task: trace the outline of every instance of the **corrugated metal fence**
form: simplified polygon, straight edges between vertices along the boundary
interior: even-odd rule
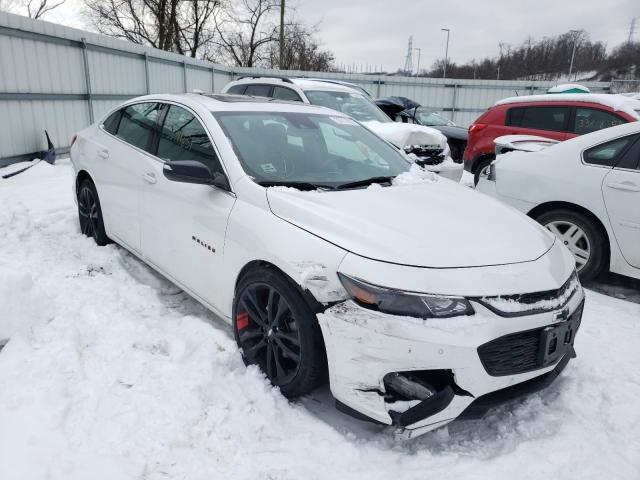
[[[553,82],[502,81],[439,79],[351,74],[317,73],[228,67],[133,44],[116,39],[11,14],[0,12],[0,166],[31,157],[45,148],[44,129],[49,132],[55,145],[64,151],[75,132],[91,123],[112,107],[129,98],[150,93],[181,93],[197,89],[207,92],[219,92],[228,81],[246,74],[270,74],[344,79],[364,86],[376,97],[396,95],[412,98],[424,105],[440,109],[460,125],[467,126],[483,111],[499,99],[511,96],[544,92]],[[591,91],[609,91],[609,83],[590,83]]]

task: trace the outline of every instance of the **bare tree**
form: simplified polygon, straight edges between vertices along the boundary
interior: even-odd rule
[[[214,15],[221,5],[221,0],[191,0],[183,3],[179,11],[178,22],[178,32],[176,50],[180,53],[188,55],[195,59],[198,54],[204,54],[203,50],[210,44],[214,37],[215,31],[211,24]]]
[[[19,14],[25,14],[31,18],[39,19],[49,12],[64,4],[67,0],[48,1],[50,0],[0,0],[0,9]]]
[[[308,27],[294,20],[291,20],[285,24],[283,42],[284,48],[280,51],[280,44],[272,43],[270,54],[270,67],[288,70],[323,71],[330,71],[333,67],[334,55],[329,51],[321,49],[313,35],[317,32],[317,27]]]
[[[215,20],[217,53],[218,56],[238,66],[251,67],[268,62],[269,54],[269,45],[278,39],[278,28],[274,20],[273,15],[280,5],[279,0],[241,0],[235,5],[228,5]]]

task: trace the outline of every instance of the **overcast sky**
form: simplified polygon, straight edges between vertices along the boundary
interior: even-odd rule
[[[390,71],[402,67],[406,56],[408,37],[412,34],[414,47],[421,48],[421,67],[428,67],[438,58],[444,58],[446,35],[440,28],[450,28],[449,58],[456,63],[497,55],[499,42],[518,45],[530,35],[535,39],[560,34],[573,29],[584,29],[589,32],[592,40],[602,40],[612,47],[627,39],[630,21],[635,16],[640,16],[640,0],[412,0],[293,0],[297,4],[300,17],[311,23],[320,22],[320,37],[324,46],[334,52],[337,63],[378,64]],[[640,18],[638,18],[635,38],[640,41]],[[417,52],[414,51],[414,68],[417,67]]]
[[[605,41],[610,47],[620,44],[627,39],[631,18],[640,16],[640,0],[397,0],[287,0],[289,5],[296,5],[299,18],[310,24],[319,23],[319,37],[323,46],[334,53],[338,65],[342,64],[373,65],[382,65],[385,70],[394,71],[404,66],[409,35],[413,36],[414,47],[421,49],[421,67],[427,68],[438,58],[444,58],[446,35],[440,28],[451,29],[449,52],[450,61],[458,63],[498,55],[498,42],[518,45],[531,35],[534,39],[561,34],[572,29],[585,29],[593,40]],[[71,0],[57,13],[53,12],[45,19],[81,27],[83,19],[77,15],[82,0]],[[640,17],[634,38],[640,42]],[[414,50],[414,69],[417,68],[417,52]]]

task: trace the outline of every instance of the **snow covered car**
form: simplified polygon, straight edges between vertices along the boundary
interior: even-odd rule
[[[457,162],[462,162],[463,153],[466,147],[468,140],[468,133],[467,129],[456,125],[454,122],[442,116],[438,109],[425,107],[407,97],[395,96],[374,100],[377,106],[394,121],[415,123],[421,125],[433,128],[444,134],[447,139],[452,159]]]
[[[481,415],[494,401],[540,388],[552,381],[575,354],[573,344],[581,319],[584,295],[576,276],[573,256],[548,231],[516,211],[472,190],[446,180],[408,161],[399,151],[345,114],[314,106],[232,95],[149,95],[126,102],[77,135],[71,149],[80,229],[102,246],[111,239],[126,248],[231,324],[246,363],[258,365],[287,398],[306,394],[328,379],[339,408],[361,418],[396,427],[407,436],[422,434],[464,415]],[[468,217],[469,204],[490,215]],[[466,242],[473,235],[474,249]]]
[[[344,82],[326,80],[252,76],[230,82],[221,91],[225,93],[269,97],[281,100],[295,101],[322,106],[345,113],[360,122],[387,141],[404,150],[408,156],[427,169],[457,182],[462,178],[463,167],[453,162],[446,137],[436,129],[419,125],[395,123],[366,95]]]
[[[488,168],[487,174],[480,177],[477,189],[511,205],[537,220],[556,235],[574,254],[578,272],[582,280],[592,279],[605,269],[634,278],[640,278],[640,123],[633,122],[598,131],[533,152],[516,151],[500,156]]]

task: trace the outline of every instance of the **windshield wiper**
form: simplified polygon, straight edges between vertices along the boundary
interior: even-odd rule
[[[373,177],[361,180],[341,184],[334,188],[339,190],[344,189],[354,188],[367,186],[376,183],[380,184],[381,183],[389,183],[393,180],[394,176],[381,176],[377,177]]]
[[[274,187],[279,186],[290,187],[295,188],[299,190],[305,190],[328,189],[332,190],[336,188],[329,185],[318,184],[310,182],[298,181],[257,181],[256,183],[264,187]]]

